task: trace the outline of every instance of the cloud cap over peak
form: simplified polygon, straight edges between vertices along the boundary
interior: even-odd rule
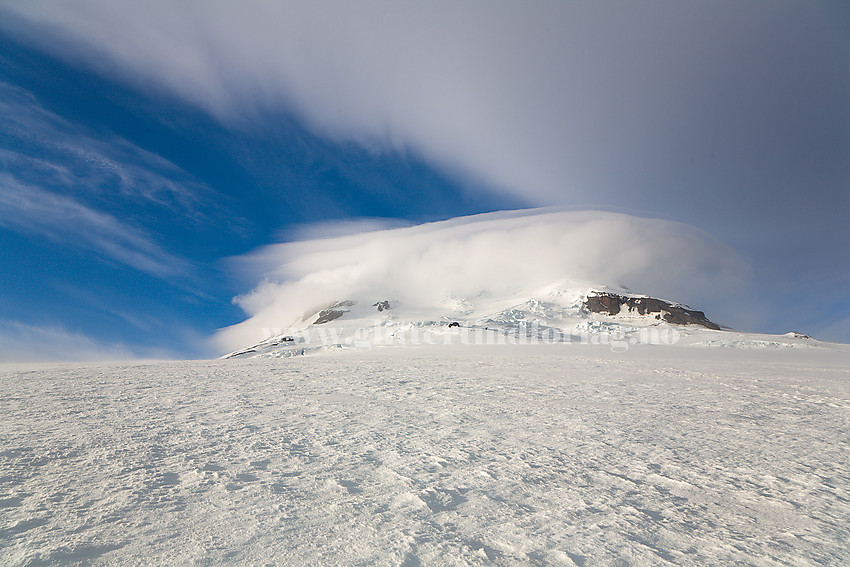
[[[607,212],[541,209],[476,215],[403,228],[395,228],[330,238],[272,245],[240,260],[241,268],[264,278],[254,291],[236,299],[251,318],[246,322],[224,330],[219,336],[219,343],[233,350],[260,341],[262,328],[286,328],[315,306],[324,307],[341,300],[377,301],[388,298],[401,301],[405,306],[435,313],[455,299],[486,297],[525,300],[553,285],[568,282],[589,286],[623,287],[700,306],[707,304],[732,306],[745,287],[749,273],[747,265],[726,246],[701,231],[680,223]]]

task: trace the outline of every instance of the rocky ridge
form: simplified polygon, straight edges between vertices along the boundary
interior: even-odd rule
[[[697,325],[714,330],[720,330],[720,326],[708,319],[704,312],[692,309],[684,305],[646,296],[624,295],[608,292],[593,291],[588,294],[584,306],[587,311],[610,316],[617,316],[624,312],[642,315],[654,315],[656,319],[677,325]]]

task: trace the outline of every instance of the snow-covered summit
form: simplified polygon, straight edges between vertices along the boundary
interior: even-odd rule
[[[262,329],[267,338],[254,345],[230,353],[225,358],[248,357],[288,357],[331,349],[359,349],[380,346],[420,346],[424,345],[570,343],[609,344],[613,350],[625,350],[637,344],[681,344],[685,346],[761,348],[813,347],[820,343],[797,333],[778,336],[760,335],[723,330],[701,312],[679,303],[601,286],[587,287],[572,283],[564,283],[540,290],[531,296],[495,296],[483,293],[475,297],[448,296],[438,305],[423,305],[390,298],[362,297],[337,301],[319,308],[309,309],[296,321],[286,327]]]

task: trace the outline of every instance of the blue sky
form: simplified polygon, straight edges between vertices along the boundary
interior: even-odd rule
[[[850,200],[850,7],[841,2],[650,2],[638,8],[607,1],[585,5],[542,2],[528,6],[473,2],[424,4],[315,2],[263,3],[36,1],[0,3],[0,262],[0,357],[8,360],[144,356],[193,357],[213,355],[208,339],[213,331],[245,318],[231,298],[257,285],[226,260],[283,239],[304,223],[370,217],[420,222],[480,212],[538,206],[602,209],[689,223],[729,245],[752,266],[751,296],[760,309],[730,321],[745,330],[809,332],[825,339],[850,341],[850,230],[846,221]]]
[[[2,198],[0,202],[0,247],[4,269],[0,281],[0,331],[8,342],[21,333],[29,340],[59,341],[60,358],[83,355],[184,357],[213,355],[206,340],[215,329],[238,322],[244,316],[231,299],[255,284],[228,273],[225,260],[276,240],[285,228],[313,222],[356,217],[387,217],[419,222],[496,209],[528,206],[521,198],[498,195],[450,180],[411,155],[375,153],[352,143],[336,143],[311,134],[283,111],[267,118],[269,125],[234,132],[199,110],[167,96],[151,96],[64,62],[5,37],[0,45],[0,103],[2,107]],[[45,358],[51,358],[50,345],[45,345]]]

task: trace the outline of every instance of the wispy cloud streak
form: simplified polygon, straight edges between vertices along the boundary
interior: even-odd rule
[[[187,262],[166,252],[154,242],[140,229],[124,224],[114,217],[85,206],[72,198],[34,187],[20,184],[10,174],[0,174],[0,226],[26,234],[38,234],[59,243],[76,245],[90,249],[141,271],[163,278],[184,274],[188,267]]]
[[[105,201],[124,197],[151,204],[190,220],[202,221],[214,208],[213,192],[167,160],[116,136],[102,133],[98,137],[88,134],[79,127],[42,107],[37,99],[27,91],[0,81],[0,134],[4,143],[0,149],[0,167],[16,176],[21,182],[83,193]]]
[[[97,137],[44,108],[32,94],[16,86],[0,82],[0,214],[0,226],[24,234],[41,236],[63,245],[80,247],[159,278],[170,278],[187,275],[191,268],[190,262],[165,250],[156,241],[156,236],[143,226],[142,211],[155,210],[159,219],[169,219],[177,223],[202,224],[213,222],[221,215],[214,192],[168,161],[127,141],[108,134]]]

